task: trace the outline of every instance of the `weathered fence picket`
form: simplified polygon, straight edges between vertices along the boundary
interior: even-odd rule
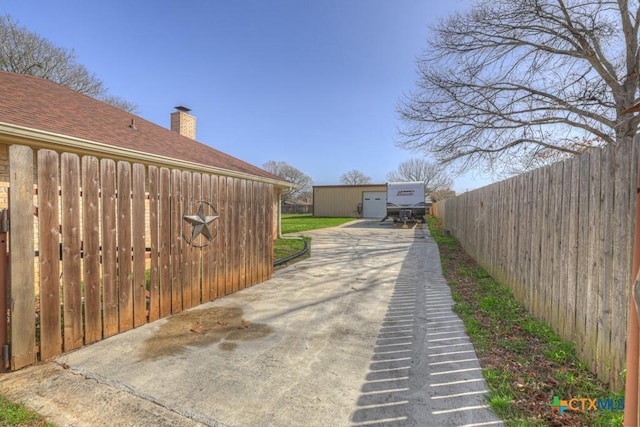
[[[587,259],[592,261],[585,265],[587,270],[586,293],[585,297],[589,303],[590,308],[596,315],[588,315],[585,317],[586,323],[586,334],[580,353],[590,355],[589,359],[584,361],[590,366],[591,370],[595,372],[597,368],[597,340],[598,326],[597,321],[599,312],[602,308],[599,300],[600,284],[601,286],[599,268],[601,261],[601,243],[599,239],[600,221],[600,190],[601,168],[601,150],[593,150],[590,154],[590,164],[589,187],[588,230],[589,234],[587,248],[588,246]]]
[[[213,244],[208,246],[209,255],[205,264],[208,266],[209,270],[210,283],[209,288],[209,293],[208,297],[210,301],[218,298],[218,276],[219,264],[218,259],[220,251],[219,247],[220,243],[220,218],[212,223],[212,233],[215,238]],[[216,211],[209,211],[213,215],[220,216],[220,205],[218,196],[219,192],[218,176],[214,175],[210,177],[211,195],[210,203],[216,207]]]
[[[147,322],[145,263],[146,244],[145,237],[145,169],[144,165],[138,164],[133,164],[132,171],[132,203],[131,207],[132,217],[132,268],[133,290],[132,294],[133,304],[133,326],[137,327]]]
[[[63,319],[64,317],[63,340],[65,350],[73,350],[81,347],[83,343],[83,331],[81,277],[80,197],[80,174],[79,159],[77,155],[69,153],[64,153],[61,157],[61,169],[65,171],[61,176],[61,191],[62,259]]]
[[[149,235],[150,239],[149,248],[149,255],[150,259],[149,266],[149,275],[150,279],[149,290],[149,312],[148,314],[150,322],[157,320],[160,316],[160,287],[159,264],[159,257],[158,248],[160,243],[159,232],[159,183],[158,168],[151,165],[148,169],[147,186],[149,190],[148,204],[149,208]]]
[[[160,168],[158,191],[158,222],[159,254],[158,267],[160,271],[158,276],[159,280],[158,286],[159,302],[159,317],[165,317],[171,314],[172,294],[171,249],[172,244],[171,233],[171,221],[172,221],[170,205],[171,201],[170,195],[171,187],[171,174],[169,169],[165,168]]]
[[[238,197],[239,195],[239,181],[237,178],[233,178],[233,182],[230,186],[230,197],[232,209],[230,231],[231,235],[232,257],[231,270],[232,292],[236,292],[240,289],[239,285],[240,277],[240,262],[239,255],[240,237],[238,228],[239,222],[240,210]]]
[[[11,256],[10,273],[11,319],[11,354],[10,361],[11,369],[16,370],[36,362],[35,341],[35,324],[34,320],[35,306],[35,290],[33,285],[35,273],[33,260],[34,248],[34,227],[31,213],[33,209],[33,153],[30,148],[13,144],[9,149],[9,159],[13,169],[19,170],[21,173],[10,173],[10,181],[9,200],[12,207],[10,211],[11,230],[9,245]],[[17,235],[21,238],[10,238]]]
[[[633,242],[629,235],[634,229],[634,217],[632,213],[635,208],[634,193],[628,183],[636,182],[635,166],[631,160],[637,158],[635,154],[629,155],[625,147],[616,147],[614,157],[615,167],[613,212],[612,216],[613,226],[613,266],[612,307],[611,348],[616,349],[624,349],[626,345],[628,318],[621,314],[628,312],[628,301],[623,301],[618,294],[627,295],[628,283],[624,278],[631,275]],[[623,372],[626,366],[625,360],[613,356],[611,368],[612,372]]]
[[[40,262],[39,266],[40,318],[40,346],[41,356],[46,359],[61,354],[62,348],[60,297],[60,280],[59,267],[60,252],[59,207],[58,154],[48,150],[40,150],[38,154],[38,194],[40,208],[38,212],[39,228],[39,254]]]
[[[101,196],[102,218],[102,237],[101,246],[103,294],[103,338],[119,333],[118,312],[117,263],[117,219],[116,164],[112,159],[101,159]]]
[[[210,293],[210,245],[206,245],[201,250],[201,263],[202,285],[199,297],[202,302],[206,302],[210,301],[209,295]],[[201,200],[206,203],[202,205],[204,206],[206,216],[211,216],[212,214],[210,208],[211,200],[210,175],[203,174],[201,177]],[[211,230],[213,234],[215,230]]]
[[[171,226],[170,230],[171,244],[170,250],[171,254],[171,313],[176,313],[182,311],[183,307],[182,302],[182,287],[181,262],[182,246],[183,240],[181,234],[181,222],[180,213],[182,209],[181,176],[181,172],[175,169],[171,171],[171,193],[170,206],[171,218],[170,220]]]
[[[86,345],[98,341],[102,338],[102,318],[100,309],[101,303],[100,268],[100,246],[99,183],[99,161],[94,157],[84,156],[82,160],[82,239],[83,271],[85,315],[85,329],[84,340]]]
[[[227,295],[227,287],[229,283],[226,275],[228,252],[224,249],[228,247],[227,236],[228,213],[227,204],[227,181],[226,177],[219,177],[219,206],[220,218],[217,225],[219,226],[217,244],[219,257],[218,258],[218,275],[217,279],[218,287],[218,298]]]
[[[181,268],[182,309],[187,309],[192,307],[191,294],[192,294],[191,281],[191,246],[184,241],[185,237],[190,238],[183,226],[180,231],[182,249]],[[189,211],[193,201],[191,181],[191,177],[189,171],[182,171],[181,178],[181,185],[182,199],[181,212],[185,212]]]

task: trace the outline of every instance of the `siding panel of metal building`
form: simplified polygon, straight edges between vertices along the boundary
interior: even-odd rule
[[[386,192],[386,184],[377,184],[373,185],[347,185],[313,186],[313,215],[320,217],[362,217],[362,211],[357,208],[362,208],[363,198],[363,192]]]

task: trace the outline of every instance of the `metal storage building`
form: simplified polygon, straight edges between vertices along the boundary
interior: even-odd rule
[[[383,219],[386,214],[386,184],[368,184],[364,185],[335,185],[313,186],[313,215],[323,217],[351,217]]]

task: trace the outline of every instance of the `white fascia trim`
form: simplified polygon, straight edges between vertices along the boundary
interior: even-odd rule
[[[293,184],[245,173],[167,157],[130,149],[118,147],[102,143],[34,129],[13,125],[8,123],[0,122],[0,141],[6,140],[11,143],[59,151],[61,147],[76,152],[93,155],[97,157],[107,157],[129,161],[134,161],[161,167],[177,168],[256,181],[273,185],[280,188],[294,188]]]

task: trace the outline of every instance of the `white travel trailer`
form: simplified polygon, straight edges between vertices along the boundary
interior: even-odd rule
[[[409,221],[423,222],[426,211],[425,187],[423,182],[391,182],[387,184],[387,211],[385,219],[392,218],[394,222],[402,222],[405,224]]]

